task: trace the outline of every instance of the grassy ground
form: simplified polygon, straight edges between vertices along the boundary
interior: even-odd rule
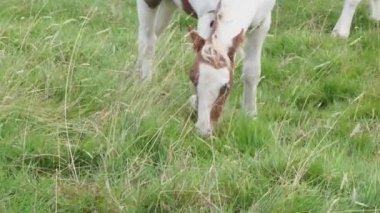
[[[142,85],[135,76],[137,22],[134,1],[130,0],[60,0],[0,0],[0,212],[145,212],[149,211],[214,212],[329,212],[380,211],[380,26],[367,18],[368,11],[365,5],[361,6],[355,18],[352,36],[347,42],[332,38],[329,34],[340,12],[342,1],[318,0],[313,1],[279,0],[274,15],[273,27],[265,45],[263,61],[263,79],[259,89],[259,117],[255,120],[248,119],[240,110],[240,96],[242,89],[240,66],[222,123],[213,140],[204,140],[194,132],[194,122],[186,102],[193,90],[187,75],[193,54],[185,34],[188,26],[195,26],[195,22],[178,13],[159,45],[156,61],[157,69],[153,84]]]

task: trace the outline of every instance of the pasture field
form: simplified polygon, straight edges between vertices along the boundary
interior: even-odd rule
[[[240,63],[235,75],[234,86],[220,126],[213,139],[202,139],[194,130],[194,116],[186,102],[194,90],[187,76],[194,55],[186,34],[188,26],[195,26],[196,22],[180,13],[176,14],[171,25],[160,40],[155,63],[157,69],[151,84],[143,84],[138,80],[135,67],[137,51],[137,18],[134,0],[0,0],[0,212],[380,212],[380,25],[369,20],[366,4],[361,5],[355,17],[351,37],[347,40],[332,38],[330,33],[339,15],[343,1],[319,0],[279,0],[274,11],[272,28],[265,44],[263,56],[263,78],[259,87],[259,116],[254,121],[241,111],[240,100],[242,88]]]

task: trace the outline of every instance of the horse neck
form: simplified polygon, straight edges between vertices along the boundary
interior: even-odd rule
[[[233,46],[233,40],[243,29],[245,32],[248,27],[245,25],[241,23],[234,21],[229,21],[225,22],[221,21],[223,22],[218,23],[218,25],[210,37],[212,41],[212,42],[218,49],[222,49],[228,52],[229,48]]]
[[[251,5],[252,3],[246,5],[244,9],[237,8],[236,1],[227,0],[223,0],[221,6],[217,9],[216,14],[216,22],[215,27],[212,31],[211,37],[220,45],[227,49],[232,46],[233,40],[242,30],[246,32],[252,22],[254,16],[254,12],[246,8],[252,7]],[[243,0],[241,3],[247,2]],[[244,6],[243,4],[238,7]]]
[[[211,11],[215,10],[219,1],[220,0],[200,0],[202,1],[196,0],[188,0],[197,14],[198,14],[198,17],[200,17],[207,14]],[[177,1],[179,0],[175,0]]]

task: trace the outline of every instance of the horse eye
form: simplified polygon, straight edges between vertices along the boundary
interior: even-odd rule
[[[214,20],[210,22],[210,27],[213,27],[214,25]]]

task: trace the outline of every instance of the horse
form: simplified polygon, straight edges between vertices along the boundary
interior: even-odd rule
[[[354,14],[359,4],[362,0],[345,0],[344,6],[340,16],[331,34],[335,37],[348,38],[350,34],[350,30]],[[370,18],[376,21],[380,21],[380,0],[370,0]]]
[[[189,14],[198,18],[197,29],[189,32],[196,55],[193,65],[190,71],[190,78],[195,88],[195,94],[190,99],[196,107],[197,115],[196,127],[199,133],[204,136],[210,136],[217,125],[232,85],[235,66],[235,55],[239,48],[244,46],[243,72],[242,77],[244,84],[243,107],[247,114],[255,117],[257,113],[256,98],[261,72],[261,54],[263,45],[271,24],[271,14],[275,4],[275,0],[181,0],[137,0],[137,5],[139,17],[139,62],[142,78],[147,79],[151,78],[155,39],[168,23],[175,8],[179,7]]]

